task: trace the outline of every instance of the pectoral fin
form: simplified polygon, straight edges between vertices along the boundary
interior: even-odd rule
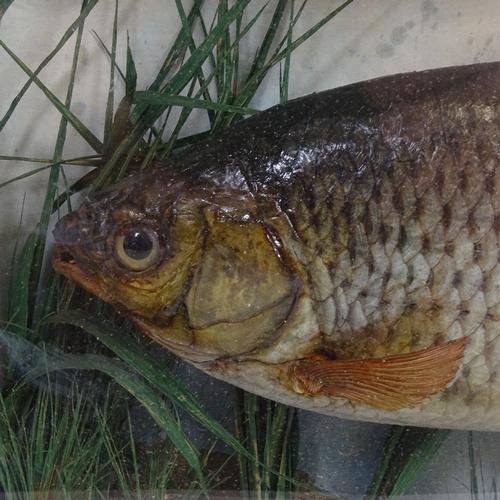
[[[323,395],[346,398],[350,400],[384,410],[393,410],[416,407],[422,400],[444,389],[455,377],[464,354],[466,339],[462,338],[412,353],[381,358],[358,360],[305,359],[290,363],[287,368],[289,378],[296,393],[312,396]]]

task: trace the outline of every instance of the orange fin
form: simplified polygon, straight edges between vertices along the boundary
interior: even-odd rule
[[[452,381],[458,370],[464,354],[466,339],[462,338],[407,354],[364,360],[348,360],[306,359],[293,362],[288,365],[287,370],[295,392],[311,396],[323,395],[346,398],[350,400],[384,410],[393,410],[415,407],[424,399],[444,389],[448,383]]]

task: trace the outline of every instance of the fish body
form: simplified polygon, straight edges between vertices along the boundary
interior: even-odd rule
[[[500,430],[500,63],[488,63],[385,77],[303,97],[272,108],[242,122],[221,135],[100,192],[58,222],[55,230],[56,250],[53,260],[55,269],[113,305],[153,339],[211,375],[280,402],[339,417],[418,426],[488,430]]]

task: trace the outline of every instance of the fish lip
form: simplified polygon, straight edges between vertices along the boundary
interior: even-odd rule
[[[81,265],[81,261],[76,259],[67,245],[56,243],[51,260],[54,270],[64,276],[68,279],[89,290],[96,295],[101,296],[102,292],[97,284],[97,276],[95,272],[88,268],[88,269]]]
[[[52,258],[53,264],[59,265],[59,263],[72,266],[77,263],[72,253],[68,249],[65,245],[60,244],[56,244]]]
[[[66,246],[61,244],[56,243],[53,250],[52,259],[52,265],[56,272],[66,275],[64,271],[65,269],[72,268],[76,262],[72,254],[68,250]]]

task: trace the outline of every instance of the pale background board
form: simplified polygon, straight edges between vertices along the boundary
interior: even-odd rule
[[[499,33],[500,5],[494,0],[415,1],[403,0],[357,0],[295,54],[293,61],[290,97],[297,97],[308,93],[387,74],[500,59],[500,42]],[[317,481],[317,485],[347,495],[361,495],[366,486],[387,431],[385,426],[342,421],[302,412],[301,466]],[[42,2],[15,0],[0,24],[0,37],[32,70],[49,53],[79,12],[80,2],[75,0],[46,0]],[[139,76],[138,88],[142,89],[157,71],[179,27],[174,0],[120,0],[120,63],[123,67],[127,29]],[[95,30],[109,46],[111,38],[114,1],[101,0],[86,25],[73,110],[92,131],[102,137],[103,109],[108,89],[109,63],[91,30]],[[33,85],[0,137],[0,154],[51,158],[60,116]],[[22,236],[32,229],[43,200],[45,173],[0,190],[0,304],[2,308],[12,251],[25,195]],[[469,478],[466,433],[456,431],[412,490],[412,494],[466,494]],[[0,48],[0,116],[4,112],[27,77]],[[500,475],[500,437],[495,434],[475,433],[475,442],[481,454],[487,489],[495,472]],[[68,45],[39,76],[60,98],[64,98],[65,87],[72,54],[72,44]],[[297,29],[300,33],[340,3],[322,0],[311,0]],[[274,72],[252,105],[261,109],[278,102],[278,73]],[[0,166],[0,182],[30,169],[32,165],[1,161]],[[75,134],[71,133],[65,152],[66,158],[92,153]],[[265,2],[255,0],[251,5],[256,12]],[[69,175],[79,175],[78,169],[67,169]],[[202,129],[207,124],[202,120],[196,126]],[[118,84],[117,95],[122,90]]]

